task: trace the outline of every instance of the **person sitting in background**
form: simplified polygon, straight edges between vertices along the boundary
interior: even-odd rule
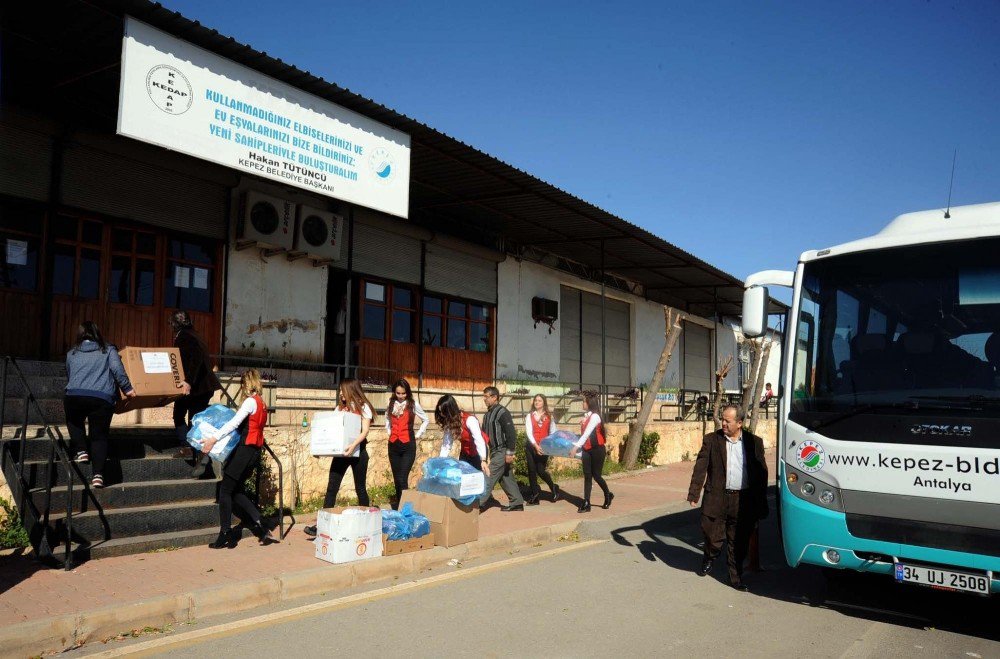
[[[65,391],[64,408],[71,446],[75,461],[81,463],[92,462],[92,488],[104,487],[103,473],[108,451],[109,431],[119,387],[128,398],[136,396],[116,348],[106,343],[97,325],[88,319],[79,326],[76,343],[66,356],[67,383]]]
[[[760,408],[766,408],[770,400],[774,395],[772,388],[772,384],[768,382],[765,385],[765,389],[760,399],[759,404]]]

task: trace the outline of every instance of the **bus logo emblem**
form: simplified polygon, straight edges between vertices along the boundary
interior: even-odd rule
[[[808,473],[815,473],[823,468],[825,461],[825,452],[821,445],[814,441],[810,440],[805,440],[799,447],[797,453],[797,461],[801,469]]]

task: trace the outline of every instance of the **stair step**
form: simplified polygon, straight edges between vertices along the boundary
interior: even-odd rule
[[[72,521],[74,540],[95,543],[106,539],[105,523],[108,528],[109,540],[153,534],[158,534],[204,528],[209,528],[218,524],[218,507],[213,499],[198,500],[107,510],[102,513],[93,510],[74,515]],[[55,530],[57,537],[64,537],[65,518],[61,516],[50,520],[49,526]]]
[[[215,500],[217,481],[186,478],[151,482],[123,483],[108,486],[101,489],[86,489],[77,484],[73,488],[74,514],[78,514],[96,509],[94,499],[106,513],[118,509],[202,500]],[[68,490],[66,486],[52,488],[51,515],[62,515],[66,509],[66,503]],[[45,488],[39,487],[31,490],[31,497],[37,510],[42,510],[45,505]]]
[[[106,464],[103,476],[106,484],[128,483],[184,479],[189,477],[192,467],[187,460],[167,454],[139,458],[116,460],[109,460]],[[25,475],[28,485],[33,488],[43,486],[47,465],[46,461],[25,461]],[[73,463],[76,474],[75,483],[89,482],[93,474],[91,464]],[[56,470],[55,480],[53,486],[67,485],[65,469],[60,465]]]
[[[176,434],[172,428],[121,431],[112,427],[109,443],[110,457],[121,460],[143,458],[149,456],[173,455],[182,448],[178,443]],[[25,458],[30,461],[46,461],[49,455],[51,442],[43,433],[43,428],[35,426],[28,429],[25,445]],[[20,426],[4,428],[3,442],[10,442],[11,455],[18,456],[20,451]],[[57,437],[61,437],[69,452],[69,433],[65,426],[52,428]]]
[[[28,424],[34,424],[47,423],[60,425],[65,423],[65,414],[61,394],[58,398],[40,399],[28,405]],[[25,400],[21,397],[8,397],[5,401],[3,419],[4,424],[20,424],[24,421]]]
[[[74,543],[70,546],[74,557],[74,565],[78,565],[85,560],[172,550],[193,546],[206,545],[215,540],[218,534],[218,525],[203,528],[110,539],[87,544]],[[61,564],[65,555],[65,544],[53,548],[52,560],[56,564]],[[252,535],[248,529],[242,529],[242,542],[246,542]]]
[[[23,375],[27,377],[36,376],[57,376],[66,377],[65,360],[55,361],[23,360],[18,358],[17,365]],[[12,367],[11,372],[8,376],[8,380],[16,379],[15,371]]]

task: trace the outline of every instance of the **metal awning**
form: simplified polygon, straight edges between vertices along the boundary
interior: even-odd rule
[[[742,281],[647,231],[477,149],[409,117],[265,54],[156,3],[143,0],[61,0],[49,3],[18,3],[4,15],[4,49],[13,48],[25,56],[32,52],[37,64],[47,60],[53,70],[33,84],[50,84],[49,92],[101,106],[97,115],[107,120],[117,106],[120,49],[124,15],[128,14],[187,41],[411,135],[410,221],[523,257],[548,262],[561,259],[592,279],[616,282],[625,289],[629,282],[640,285],[634,291],[649,299],[704,317],[741,314]],[[771,313],[783,313],[787,305],[772,299]]]

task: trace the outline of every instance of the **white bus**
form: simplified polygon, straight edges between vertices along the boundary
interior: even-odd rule
[[[756,337],[766,329],[768,286],[792,287],[793,296],[782,359],[777,466],[780,524],[785,559],[793,567],[802,563],[883,574],[902,582],[986,594],[1000,590],[1000,202],[900,215],[875,236],[801,255],[795,271],[765,271],[746,278],[742,331]]]

